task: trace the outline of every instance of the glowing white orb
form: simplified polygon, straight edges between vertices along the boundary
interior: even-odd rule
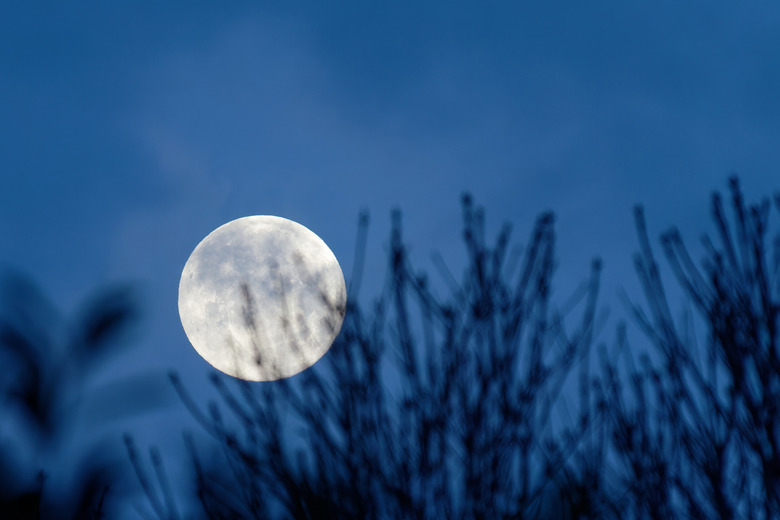
[[[340,331],[346,309],[346,288],[342,271],[333,253],[317,235],[298,223],[277,216],[250,216],[231,221],[217,228],[198,244],[185,264],[180,281],[178,307],[183,328],[194,348],[206,361],[219,370],[235,377],[255,381],[270,381],[292,376],[311,366],[326,353]]]

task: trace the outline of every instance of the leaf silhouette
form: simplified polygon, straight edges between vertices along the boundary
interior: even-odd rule
[[[91,363],[107,354],[109,349],[118,349],[126,344],[124,340],[126,335],[138,321],[140,315],[136,292],[128,285],[120,285],[102,291],[86,304],[76,325],[72,351],[81,357],[84,362]]]

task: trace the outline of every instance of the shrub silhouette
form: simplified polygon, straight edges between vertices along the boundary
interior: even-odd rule
[[[719,193],[712,195],[712,212],[717,239],[702,238],[708,254],[700,270],[695,266],[676,228],[662,234],[661,245],[678,284],[697,313],[707,332],[701,347],[692,328],[693,316],[684,316],[676,326],[647,234],[642,207],[636,207],[635,216],[641,249],[634,259],[647,303],[646,309],[630,304],[635,321],[651,343],[656,362],[645,352],[637,367],[622,333],[618,340],[627,361],[627,390],[618,379],[615,356],[604,357],[603,370],[612,435],[612,446],[623,469],[626,485],[625,510],[631,517],[664,518],[683,516],[694,518],[780,518],[780,366],[778,346],[778,313],[780,309],[780,234],[773,237],[771,259],[767,247],[769,200],[746,207],[736,176],[729,180],[734,217],[730,226]],[[780,197],[775,196],[775,205],[780,211]]]
[[[633,321],[649,340],[649,350],[636,356],[628,344],[625,323],[619,324],[613,348],[600,344],[594,361],[590,353],[602,320],[595,317],[600,263],[593,261],[590,278],[575,301],[585,301],[575,324],[550,302],[554,239],[552,214],[539,217],[522,259],[509,254],[509,227],[503,229],[494,245],[487,246],[482,211],[464,197],[464,237],[468,262],[463,282],[458,282],[438,263],[450,288],[448,296],[436,296],[427,278],[414,272],[401,238],[400,215],[396,215],[391,237],[388,276],[385,288],[369,313],[350,300],[344,328],[331,352],[319,365],[289,380],[262,386],[228,381],[216,374],[211,379],[221,398],[205,412],[197,408],[175,375],[171,377],[184,402],[221,448],[216,454],[188,439],[200,516],[207,518],[780,518],[780,414],[780,370],[777,347],[780,236],[774,235],[771,260],[767,250],[768,200],[746,208],[736,177],[729,180],[734,217],[730,225],[717,192],[712,200],[717,241],[704,237],[708,257],[697,269],[676,228],[662,234],[661,246],[677,283],[707,334],[699,341],[688,313],[676,325],[648,235],[641,206],[634,211],[640,249],[634,260],[647,306],[626,302]],[[574,410],[554,421],[556,403],[570,405],[564,385],[575,388]],[[366,220],[361,219],[359,238],[364,243]],[[350,286],[359,285],[359,269]]]
[[[85,519],[102,517],[108,490],[117,477],[117,467],[109,454],[98,449],[85,453],[80,464],[70,469],[70,490],[52,488],[47,482],[47,473],[60,451],[68,445],[84,384],[102,359],[115,354],[124,343],[122,337],[137,319],[139,310],[134,292],[129,286],[116,286],[103,291],[87,302],[78,315],[65,323],[44,296],[25,275],[8,271],[0,283],[2,310],[0,317],[0,358],[5,374],[2,380],[4,441],[0,446],[0,519],[64,518]]]
[[[601,265],[595,259],[583,285],[560,308],[552,300],[555,234],[551,213],[539,216],[522,253],[510,246],[510,227],[504,226],[493,243],[486,238],[483,211],[466,195],[463,200],[463,238],[467,259],[462,280],[456,280],[439,257],[435,263],[441,277],[432,280],[414,269],[403,241],[400,213],[393,216],[385,287],[370,307],[357,304],[368,218],[361,216],[345,321],[336,343],[320,363],[288,380],[256,384],[214,374],[210,378],[219,398],[201,410],[175,374],[170,375],[174,388],[209,439],[186,432],[187,464],[192,469],[191,496],[177,496],[164,466],[170,465],[154,447],[144,458],[129,435],[125,439],[129,458],[153,516],[160,518],[307,518],[311,519],[458,518],[780,518],[780,362],[778,358],[778,314],[780,310],[780,234],[769,237],[770,201],[746,206],[736,177],[729,184],[733,217],[728,219],[720,193],[711,197],[715,238],[704,237],[706,256],[698,268],[676,228],[662,234],[660,245],[673,277],[663,281],[641,207],[634,210],[639,247],[634,259],[645,303],[626,302],[631,321],[619,324],[612,347],[598,340],[605,316],[596,312]],[[9,376],[2,379],[4,425],[17,424],[0,448],[0,518],[105,518],[108,501],[127,508],[131,499],[115,493],[118,466],[105,452],[85,453],[83,467],[74,469],[73,488],[68,494],[47,484],[47,463],[69,435],[71,405],[101,358],[117,352],[122,334],[139,314],[132,290],[123,286],[100,293],[66,327],[34,285],[21,275],[10,275],[1,283],[0,360]],[[628,344],[628,327],[634,325],[649,341],[644,353]],[[671,303],[683,303],[696,312],[674,318]],[[669,282],[685,294],[684,302],[669,302]]]
[[[554,258],[553,214],[538,218],[524,255],[510,254],[510,227],[503,228],[494,246],[486,244],[483,212],[466,196],[463,201],[464,233],[468,264],[463,282],[457,284],[442,266],[451,294],[437,298],[426,277],[413,272],[403,241],[399,213],[393,216],[387,284],[369,313],[358,307],[352,293],[342,331],[328,355],[314,367],[291,379],[260,385],[226,379],[215,374],[211,379],[222,400],[205,411],[198,408],[174,374],[172,381],[195,418],[216,439],[223,457],[220,470],[202,460],[203,447],[188,439],[194,472],[194,485],[202,516],[209,518],[509,518],[550,515],[542,503],[548,482],[565,474],[592,478],[569,507],[590,514],[602,514],[604,497],[599,484],[605,435],[595,433],[600,413],[589,391],[588,354],[593,341],[600,263],[594,260],[589,281],[578,297],[585,300],[576,326],[564,326],[565,315],[550,303]],[[566,380],[577,366],[583,393],[573,409],[577,419],[573,427],[554,423],[554,410]],[[149,483],[155,480],[131,445],[131,456],[158,517],[175,517],[171,503]],[[364,241],[367,218],[363,215],[359,229],[360,242]],[[361,279],[358,271],[349,283],[353,294]]]

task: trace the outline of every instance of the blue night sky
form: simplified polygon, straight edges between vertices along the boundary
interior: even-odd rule
[[[725,189],[728,175],[738,173],[749,201],[780,189],[780,5],[776,2],[662,2],[320,2],[288,4],[177,2],[4,2],[0,9],[0,264],[28,273],[66,317],[93,291],[114,282],[134,281],[142,291],[144,318],[133,347],[107,365],[96,386],[126,376],[165,395],[167,370],[176,368],[190,387],[205,387],[210,368],[189,346],[178,319],[177,294],[180,272],[193,247],[213,229],[234,218],[256,214],[284,215],[312,229],[331,247],[349,277],[360,210],[371,213],[366,275],[361,296],[368,300],[381,285],[392,207],[403,210],[405,234],[418,268],[431,269],[430,255],[437,250],[456,273],[461,261],[459,194],[469,190],[486,211],[491,238],[505,220],[514,223],[514,242],[524,243],[539,212],[555,210],[560,262],[555,295],[564,298],[587,276],[590,259],[599,254],[604,260],[602,303],[612,308],[612,325],[623,312],[616,297],[620,286],[640,300],[630,257],[636,246],[631,207],[644,203],[652,236],[676,224],[692,246],[709,229],[710,192]],[[192,424],[171,397],[172,404],[100,431],[135,433],[142,443],[180,443],[179,430]],[[157,425],[180,416],[163,434]],[[612,339],[614,327],[609,325],[602,339]]]

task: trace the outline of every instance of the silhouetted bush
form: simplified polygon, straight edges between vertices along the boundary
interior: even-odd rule
[[[64,518],[83,519],[103,517],[105,501],[111,486],[117,477],[117,468],[110,454],[96,447],[84,453],[81,462],[69,468],[68,489],[49,485],[47,475],[62,450],[68,447],[85,384],[103,359],[116,353],[118,348],[124,345],[123,336],[137,319],[139,309],[131,287],[119,286],[101,292],[87,302],[74,319],[64,320],[32,282],[19,273],[7,272],[0,283],[0,362],[3,368],[2,389],[2,409],[3,441],[0,445],[0,519]]]
[[[596,260],[580,297],[586,301],[574,326],[549,300],[554,260],[553,218],[547,213],[538,219],[522,258],[510,255],[508,226],[489,247],[485,238],[482,211],[464,198],[464,238],[468,262],[463,280],[458,282],[439,264],[450,293],[436,297],[429,281],[410,266],[397,214],[392,231],[387,284],[369,313],[351,299],[342,332],[328,356],[316,366],[291,379],[262,385],[211,377],[222,401],[204,412],[197,407],[174,375],[173,382],[188,408],[221,447],[218,456],[188,439],[201,517],[212,518],[780,518],[780,369],[777,346],[780,236],[774,236],[771,262],[767,251],[768,201],[746,208],[736,178],[729,181],[735,218],[731,229],[719,193],[712,196],[718,246],[705,236],[707,255],[701,270],[696,267],[675,228],[662,236],[661,244],[676,281],[699,316],[683,315],[676,325],[639,206],[635,213],[640,249],[634,261],[647,307],[627,302],[633,321],[649,340],[650,350],[638,355],[628,344],[625,324],[620,323],[614,349],[599,345],[596,369],[591,371],[591,349],[599,322],[595,314],[600,264]],[[574,412],[555,414],[556,403],[568,404],[575,394]],[[697,339],[694,322],[704,329],[705,341]],[[366,220],[362,219],[359,236],[364,243]],[[359,286],[360,272],[351,279],[351,287]],[[161,507],[160,517],[172,516]]]
[[[617,377],[616,355],[604,358],[603,369],[612,434],[612,444],[625,479],[624,513],[631,517],[664,518],[684,516],[699,519],[726,518],[780,519],[780,366],[778,346],[778,314],[780,310],[780,235],[773,236],[771,258],[767,249],[769,201],[746,207],[736,177],[729,180],[734,217],[729,225],[719,193],[712,196],[712,214],[716,227],[716,239],[702,238],[707,254],[700,270],[695,266],[676,228],[664,233],[660,244],[677,281],[707,332],[703,343],[696,336],[693,316],[683,315],[676,326],[647,234],[642,207],[636,207],[635,215],[641,250],[634,259],[647,302],[646,310],[631,303],[632,315],[654,349],[636,364],[624,335],[620,334],[620,351],[628,365],[624,383]],[[780,211],[780,197],[775,196],[775,204]]]
[[[632,321],[648,340],[645,352],[629,344],[626,324],[620,323],[613,347],[595,343],[604,321],[596,312],[601,262],[594,260],[587,281],[560,307],[551,298],[555,266],[553,214],[539,216],[523,253],[510,246],[510,227],[504,226],[493,243],[486,238],[483,211],[463,197],[464,274],[458,281],[439,258],[435,263],[441,276],[432,280],[411,265],[397,212],[391,229],[386,284],[369,308],[357,304],[368,218],[361,216],[345,321],[335,344],[321,362],[290,379],[254,384],[214,373],[210,379],[219,398],[201,410],[175,374],[170,378],[183,403],[212,440],[205,442],[194,432],[185,433],[188,461],[166,461],[154,447],[144,457],[129,435],[125,439],[129,458],[153,516],[166,519],[307,518],[311,519],[458,518],[780,518],[780,365],[778,347],[780,300],[780,233],[768,244],[769,200],[747,207],[735,178],[729,182],[734,216],[729,222],[720,194],[713,194],[714,240],[704,236],[705,258],[697,268],[676,228],[662,234],[660,244],[683,301],[670,303],[640,207],[634,211],[640,250],[633,258],[646,303],[626,302]],[[29,281],[17,275],[3,280],[0,314],[0,360],[9,376],[2,378],[4,442],[0,447],[0,518],[100,518],[108,501],[121,505],[130,499],[111,493],[118,468],[106,452],[85,453],[83,466],[73,468],[73,492],[47,488],[46,465],[68,434],[73,401],[98,360],[113,353],[138,311],[128,287],[100,293],[74,320],[65,323]],[[191,467],[190,496],[178,496],[165,469],[173,463]],[[673,316],[677,302],[696,312]]]
[[[200,449],[188,440],[195,477],[194,488],[205,518],[505,518],[523,516],[552,516],[550,504],[542,504],[552,481],[560,478],[579,479],[578,496],[565,497],[567,508],[595,515],[605,514],[601,479],[605,436],[595,431],[599,411],[589,391],[588,355],[594,335],[594,319],[600,264],[594,261],[589,282],[578,297],[586,300],[578,323],[566,330],[564,316],[550,301],[554,259],[553,214],[540,216],[523,255],[510,255],[508,226],[501,231],[494,246],[487,245],[482,210],[463,197],[464,231],[468,268],[460,284],[441,266],[450,294],[436,297],[426,277],[414,272],[402,240],[399,214],[394,214],[387,284],[369,313],[358,307],[352,293],[342,331],[328,355],[316,366],[288,380],[262,384],[233,381],[215,374],[211,380],[223,401],[202,412],[174,375],[172,381],[195,418],[217,441],[224,457],[220,469],[201,460]],[[572,412],[577,416],[571,426],[555,422],[554,409],[567,379],[578,365],[582,393]],[[155,480],[132,453],[154,510],[162,519],[175,516],[148,482]],[[358,271],[349,282],[353,293],[361,278]],[[366,217],[361,218],[359,237],[365,237]]]

